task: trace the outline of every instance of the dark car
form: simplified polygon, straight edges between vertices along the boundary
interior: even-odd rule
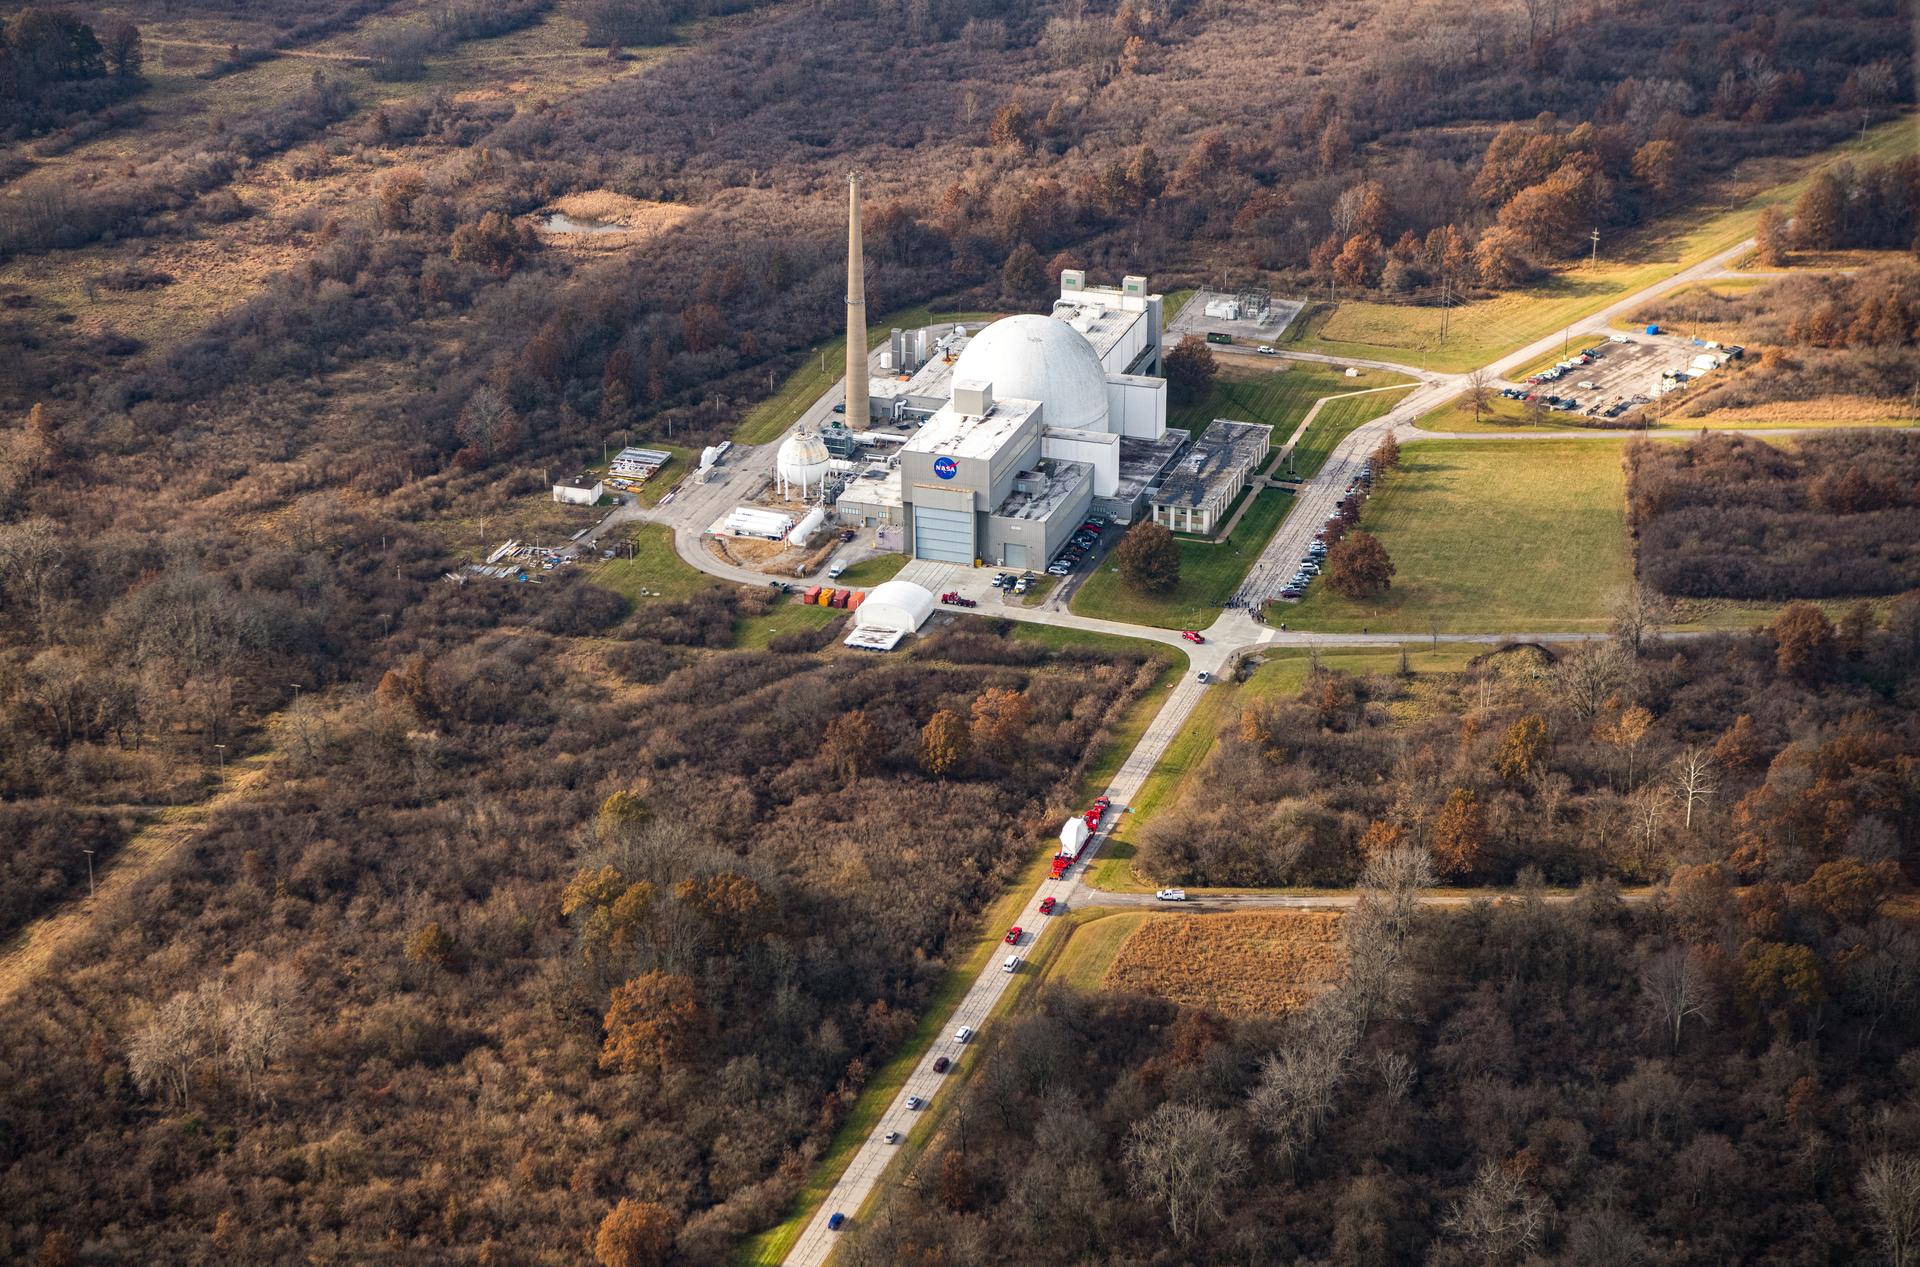
[[[836,1231],[840,1229],[844,1224],[846,1220],[846,1216],[840,1212],[834,1212],[830,1217],[828,1223],[829,1230]]]
[[[1302,597],[1302,591],[1296,588],[1289,587],[1280,591],[1279,598],[1293,600]]]
[[[945,1073],[950,1067],[950,1061],[948,1057],[944,1056],[936,1057],[932,1067],[934,1072],[939,1073]]]

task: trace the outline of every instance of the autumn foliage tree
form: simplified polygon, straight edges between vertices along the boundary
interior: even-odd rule
[[[1511,784],[1523,784],[1535,777],[1544,767],[1547,731],[1544,719],[1537,714],[1529,714],[1518,719],[1509,726],[1495,760],[1496,771]]]
[[[1141,521],[1130,528],[1114,551],[1114,557],[1123,580],[1133,588],[1150,593],[1168,593],[1179,584],[1181,565],[1179,546],[1168,527],[1151,521]]]
[[[1812,603],[1792,602],[1785,606],[1768,631],[1775,644],[1777,670],[1783,675],[1805,682],[1818,681],[1832,666],[1835,647],[1835,630],[1825,613]]]
[[[956,711],[943,709],[936,712],[922,729],[919,742],[919,762],[925,773],[942,779],[965,763],[971,752],[971,737],[967,723]]]
[[[1354,599],[1371,598],[1389,589],[1395,568],[1382,543],[1371,533],[1357,530],[1347,534],[1328,551],[1326,575],[1329,586],[1343,596]]]
[[[614,989],[604,1021],[604,1036],[599,1067],[620,1073],[663,1072],[690,1057],[711,1025],[708,1016],[696,997],[694,982],[685,976],[653,970]]]
[[[856,782],[862,775],[871,771],[876,754],[877,733],[865,710],[855,709],[836,717],[827,724],[823,736],[820,755],[848,783]]]
[[[1213,354],[1204,341],[1194,335],[1187,335],[1164,355],[1163,366],[1173,404],[1183,404],[1202,399],[1210,388],[1217,373],[1217,365]]]
[[[1003,754],[1018,744],[1022,738],[1030,716],[1030,704],[1023,692],[1007,687],[989,687],[976,697],[971,707],[971,738],[973,747],[996,754]]]
[[[1477,866],[1480,854],[1487,841],[1487,826],[1484,807],[1472,789],[1455,788],[1449,794],[1432,823],[1431,848],[1435,869],[1443,875],[1463,875],[1472,872]]]
[[[674,1243],[674,1221],[671,1212],[657,1203],[623,1198],[601,1221],[594,1240],[594,1258],[598,1267],[661,1267],[668,1259]]]

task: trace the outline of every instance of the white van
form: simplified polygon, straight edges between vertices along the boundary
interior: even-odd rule
[[[1003,962],[1002,971],[1010,974],[1016,971],[1021,961],[1019,955],[1015,954],[1007,956]]]
[[[954,1033],[954,1041],[961,1043],[965,1043],[969,1041],[974,1032],[970,1026],[963,1025]]]

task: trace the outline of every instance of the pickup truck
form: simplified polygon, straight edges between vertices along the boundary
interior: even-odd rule
[[[1186,901],[1187,896],[1182,888],[1164,888],[1156,891],[1155,897],[1161,901]]]

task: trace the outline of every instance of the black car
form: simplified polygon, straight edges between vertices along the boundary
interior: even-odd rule
[[[947,1071],[950,1066],[950,1059],[945,1056],[941,1056],[935,1059],[933,1066],[934,1073],[943,1073]]]

